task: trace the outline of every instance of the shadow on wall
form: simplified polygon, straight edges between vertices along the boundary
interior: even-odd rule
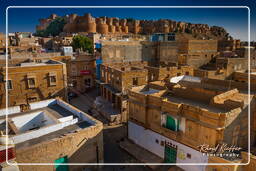
[[[20,170],[24,171],[31,170],[37,170],[50,171],[54,170],[59,171],[66,171],[70,170],[75,171],[80,171],[86,168],[95,168],[98,166],[80,165],[59,165],[56,163],[64,163],[62,164],[69,163],[103,163],[103,132],[101,131],[96,134],[93,138],[87,138],[92,133],[87,131],[84,133],[76,133],[70,136],[65,137],[61,137],[61,139],[57,139],[53,141],[49,141],[49,143],[42,143],[25,150],[20,151],[17,155],[16,159],[17,163],[30,163],[28,162],[34,163],[38,162],[39,163],[54,163],[54,165],[45,166],[43,165],[19,165]]]

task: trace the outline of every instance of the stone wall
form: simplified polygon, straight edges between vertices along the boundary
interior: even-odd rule
[[[52,163],[59,158],[67,156],[68,160],[68,163],[103,163],[103,135],[102,131],[103,127],[101,123],[100,125],[94,126],[80,130],[80,131],[72,133],[50,140],[45,141],[39,144],[32,145],[23,147],[22,144],[16,147],[16,159],[17,163]],[[20,171],[35,170],[41,170],[50,171],[54,170],[54,165],[45,166],[41,165],[29,165],[25,166],[19,166]],[[69,165],[69,170],[77,171],[85,168],[92,167],[96,166],[76,165]]]
[[[105,41],[103,42],[102,43],[102,59],[103,63],[111,63],[137,61],[150,61],[154,59],[156,55],[156,47],[151,46],[155,43],[136,41]]]
[[[217,79],[222,80],[226,79],[226,70],[207,70],[199,69],[195,69],[194,72],[194,76],[199,77],[206,78]]]
[[[50,58],[56,56],[61,56],[61,53],[59,52],[55,52],[41,53],[25,52],[13,52],[12,54],[11,52],[10,58],[12,59],[16,59],[20,58],[22,59],[27,58],[25,59],[32,58]]]
[[[181,64],[186,64],[194,67],[197,68],[203,65],[208,63],[211,60],[217,55],[217,41],[215,40],[193,40],[185,39],[181,39],[177,41],[178,47],[178,51],[179,55],[178,57]]]

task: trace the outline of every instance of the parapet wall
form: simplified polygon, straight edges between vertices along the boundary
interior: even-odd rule
[[[44,53],[40,53],[24,52],[14,52],[12,53],[11,53],[10,57],[11,59],[26,58],[35,58],[33,57],[42,58],[48,58],[57,56],[61,56],[61,53],[59,52],[54,52]]]
[[[208,79],[204,78],[206,79],[202,79],[201,83],[203,87],[220,90],[228,90],[236,88],[239,90],[242,90],[247,91],[248,89],[248,83],[238,82],[231,80],[222,80],[212,79]],[[251,91],[256,91],[256,86],[251,86]]]

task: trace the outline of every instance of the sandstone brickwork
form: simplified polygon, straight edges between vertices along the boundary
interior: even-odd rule
[[[25,104],[32,102],[37,101],[43,100],[55,97],[60,97],[66,100],[67,73],[66,68],[66,64],[59,62],[51,60],[45,60],[49,62],[48,63],[41,59],[37,59],[29,62],[23,62],[20,64],[13,65],[9,65],[8,70],[8,100],[9,98],[8,106],[13,106]],[[5,88],[6,74],[6,69],[2,65],[0,73],[0,108],[6,108],[6,98],[5,94],[6,90]],[[50,76],[52,80],[50,80]]]

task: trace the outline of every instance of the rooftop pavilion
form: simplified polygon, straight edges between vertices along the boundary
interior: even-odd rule
[[[9,135],[9,139],[13,141],[16,146],[27,146],[49,140],[68,134],[82,130],[90,129],[91,128],[103,124],[87,114],[83,112],[63,101],[59,99],[51,99],[32,103],[29,104],[29,110],[23,112],[24,109],[20,106],[9,107],[8,109],[4,109],[0,110],[0,130]],[[6,111],[9,114],[6,121]],[[8,128],[6,133],[6,124],[8,124]]]

